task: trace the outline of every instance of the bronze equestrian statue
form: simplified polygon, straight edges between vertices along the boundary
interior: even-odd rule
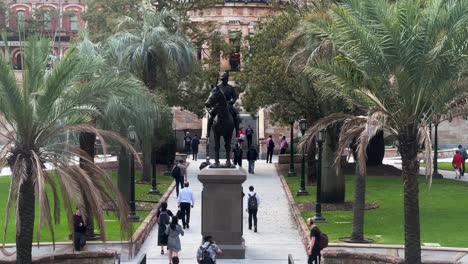
[[[239,122],[238,111],[235,109],[234,104],[238,97],[233,87],[228,84],[229,78],[229,73],[225,72],[222,77],[222,83],[213,88],[209,97],[205,104],[208,109],[209,115],[207,131],[207,138],[209,138],[211,130],[213,127],[215,143],[215,163],[209,167],[220,167],[219,157],[220,145],[220,137],[223,136],[225,144],[226,154],[226,162],[225,167],[231,167],[230,156],[232,134],[234,128],[237,138],[239,131]]]

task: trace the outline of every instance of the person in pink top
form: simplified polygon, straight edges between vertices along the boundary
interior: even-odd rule
[[[288,147],[288,144],[285,136],[283,136],[280,143],[280,154],[285,154]]]
[[[453,158],[452,163],[453,166],[455,170],[455,179],[460,179],[461,177],[461,172],[460,170],[463,162],[463,158],[459,150],[456,150],[456,153]]]

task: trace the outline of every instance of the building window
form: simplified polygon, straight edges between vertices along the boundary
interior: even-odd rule
[[[72,12],[74,13],[70,16],[70,30],[73,31],[78,31],[79,24],[78,23],[78,16],[76,12]]]
[[[232,52],[229,58],[230,70],[233,71],[240,71],[240,57],[241,39],[242,35],[240,31],[231,31],[230,33],[229,31],[229,36],[231,47]]]
[[[43,20],[44,30],[47,31],[51,31],[52,29],[52,19],[51,15],[47,10],[44,14],[44,22]]]
[[[16,23],[17,29],[19,29],[23,27],[24,26],[25,16],[25,11],[21,10],[19,10],[16,14]]]

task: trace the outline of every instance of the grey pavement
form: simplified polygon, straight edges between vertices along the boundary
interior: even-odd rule
[[[468,181],[468,173],[460,179],[455,179],[455,171],[443,170],[438,169],[438,172],[442,175],[444,179],[450,179],[460,181]],[[391,165],[397,168],[401,169],[402,165],[401,161],[401,157],[395,157],[391,158],[385,158],[383,161],[384,164]],[[438,162],[452,162],[452,158],[440,158],[439,157]],[[422,175],[425,175],[426,171],[425,167],[420,167],[420,171],[418,172]],[[466,166],[468,172],[468,162]]]
[[[268,164],[263,160],[256,162],[255,175],[247,174],[247,181],[243,183],[244,192],[248,191],[248,186],[253,185],[261,200],[258,215],[258,232],[256,233],[246,228],[248,215],[244,213],[244,236],[246,248],[246,258],[241,260],[235,260],[221,259],[217,260],[217,264],[264,264],[287,263],[288,254],[292,254],[297,263],[306,263],[307,258],[304,246],[301,241],[299,231],[294,222],[289,210],[288,200],[276,171],[274,164]],[[202,239],[201,232],[201,197],[202,185],[197,178],[199,171],[198,167],[202,161],[191,161],[188,170],[188,180],[195,196],[195,207],[191,209],[190,229],[185,229],[185,235],[181,237],[182,251],[178,254],[182,263],[195,263],[196,252],[200,245]],[[160,255],[160,249],[157,245],[157,225],[144,244],[139,254],[147,253],[147,263],[169,263],[166,250],[164,255]],[[167,207],[174,212],[177,211],[175,190],[171,195]],[[123,263],[134,263],[138,256],[131,261]],[[247,161],[243,160],[244,169],[247,165]]]

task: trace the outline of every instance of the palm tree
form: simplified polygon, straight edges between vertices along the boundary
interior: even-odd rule
[[[143,14],[143,20],[137,20],[128,17],[121,21],[116,29],[121,32],[110,38],[107,44],[120,68],[132,73],[137,78],[143,81],[147,88],[151,91],[155,91],[157,87],[164,88],[168,78],[180,78],[184,77],[190,73],[194,67],[194,54],[192,46],[183,33],[183,25],[180,17],[170,10],[163,9],[157,12],[147,11]],[[151,142],[143,142],[143,157],[144,161],[143,166],[143,180],[149,181],[151,173],[151,166],[150,162],[152,149]]]
[[[184,76],[188,74],[192,71],[194,64],[194,53],[193,48],[190,42],[183,33],[183,25],[181,19],[174,11],[163,9],[157,12],[151,11],[146,11],[143,15],[143,20],[137,20],[127,17],[121,21],[117,27],[118,33],[112,37],[111,41],[116,41],[115,45],[119,52],[119,62],[123,65],[138,78],[141,79],[150,90],[155,90],[157,86],[162,87],[163,83],[157,83],[164,80],[171,71],[178,76]]]
[[[77,147],[62,139],[69,133],[77,135],[82,132],[96,133],[102,139],[109,137],[124,145],[128,142],[112,132],[95,128],[90,122],[99,114],[97,106],[102,99],[128,86],[134,86],[132,79],[102,78],[98,81],[89,82],[89,77],[97,70],[85,59],[81,59],[73,48],[54,69],[46,72],[46,64],[50,49],[50,43],[45,40],[32,40],[25,42],[24,54],[25,68],[23,72],[24,82],[22,88],[18,85],[13,72],[4,59],[0,57],[0,109],[3,119],[0,123],[4,135],[8,140],[1,152],[1,164],[8,163],[12,171],[12,177],[8,201],[5,228],[6,232],[9,217],[12,207],[16,207],[16,234],[17,263],[31,263],[31,254],[35,217],[35,202],[39,204],[39,227],[36,234],[39,241],[42,228],[48,228],[54,241],[53,221],[58,222],[60,217],[61,201],[65,206],[67,217],[71,222],[74,206],[80,207],[86,214],[93,211],[104,240],[105,230],[103,211],[104,207],[112,206],[116,208],[124,230],[128,230],[127,218],[127,206],[110,179],[100,168],[89,162],[86,170],[77,166],[76,158],[88,159],[87,155]],[[45,163],[53,164],[54,171],[46,171]],[[46,192],[47,184],[52,189],[51,193]],[[62,194],[61,200],[58,193]]]
[[[405,258],[406,263],[421,263],[420,227],[419,218],[419,190],[418,177],[419,163],[417,159],[418,148],[421,142],[425,141],[426,151],[430,153],[430,142],[427,124],[432,120],[432,116],[440,112],[444,106],[460,97],[466,97],[466,88],[461,85],[466,76],[461,75],[467,65],[468,37],[468,2],[451,0],[404,0],[393,2],[382,0],[348,0],[341,4],[333,6],[326,16],[308,22],[315,32],[336,45],[337,55],[331,60],[313,59],[306,70],[311,76],[318,78],[322,82],[321,86],[330,94],[356,102],[368,108],[369,114],[378,113],[383,116],[381,125],[385,131],[398,139],[398,148],[402,158],[402,175],[404,182]],[[350,74],[356,71],[360,74]]]

